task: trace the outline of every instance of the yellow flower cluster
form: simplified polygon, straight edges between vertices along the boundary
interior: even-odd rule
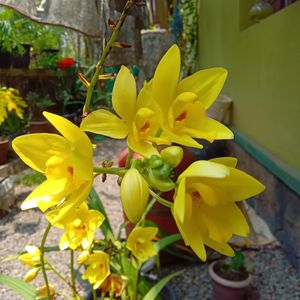
[[[19,96],[19,93],[17,89],[11,88],[2,87],[0,90],[0,125],[3,123],[8,116],[8,112],[10,112],[15,111],[16,115],[20,118],[21,118],[22,120],[24,111],[23,109],[27,107],[27,105],[23,99]]]

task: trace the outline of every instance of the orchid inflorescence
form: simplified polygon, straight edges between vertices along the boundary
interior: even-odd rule
[[[145,212],[148,208],[150,193],[154,199],[170,208],[179,230],[186,245],[190,246],[201,260],[206,260],[205,245],[231,257],[235,253],[228,243],[233,235],[247,236],[250,232],[247,222],[236,202],[263,192],[264,186],[251,176],[236,168],[237,159],[230,157],[224,157],[207,160],[199,160],[194,162],[176,178],[173,172],[183,158],[183,145],[202,149],[198,139],[204,139],[210,142],[220,139],[233,139],[233,132],[224,125],[208,117],[206,111],[221,91],[227,74],[226,69],[218,68],[202,70],[180,81],[180,49],[174,45],[167,52],[159,63],[152,80],[146,83],[137,96],[135,79],[127,67],[123,66],[117,76],[112,95],[113,112],[103,109],[96,110],[88,114],[78,127],[63,117],[44,111],[45,116],[61,134],[30,134],[16,138],[13,142],[13,148],[23,161],[32,168],[46,175],[46,180],[31,193],[23,202],[22,209],[38,208],[43,212],[51,225],[64,230],[59,245],[60,250],[69,249],[80,252],[78,262],[87,266],[82,278],[88,280],[95,289],[99,289],[109,293],[109,286],[119,286],[120,290],[115,289],[113,293],[120,294],[133,284],[127,274],[123,274],[121,265],[130,263],[137,271],[147,259],[157,254],[157,248],[152,240],[157,234],[157,227],[144,227]],[[88,207],[87,202],[95,177],[101,174],[114,174],[122,178],[120,193],[123,207],[128,220],[136,225],[124,243],[113,238],[105,243],[95,240],[94,231],[101,226],[105,218],[101,212]],[[139,154],[139,158],[129,158],[125,168],[99,167],[93,165],[93,146],[85,131],[96,133],[116,139],[126,139],[129,149]],[[39,249],[32,246],[27,249],[29,254],[20,255],[20,260],[32,268],[25,277],[27,281],[34,278],[43,265],[36,257]],[[158,193],[174,190],[173,201],[165,200]],[[114,252],[108,245],[112,241]],[[127,291],[129,296],[133,297],[132,292]]]
[[[112,94],[113,112],[105,109],[88,112],[89,105],[87,100],[84,110],[84,117],[79,127],[62,117],[48,112],[42,113],[60,134],[30,134],[18,137],[13,142],[13,149],[26,164],[37,171],[45,174],[46,180],[33,191],[22,203],[22,209],[40,208],[49,222],[40,247],[26,246],[27,253],[22,254],[18,259],[31,268],[25,277],[26,282],[34,279],[41,269],[45,280],[45,286],[40,289],[50,300],[54,297],[54,290],[48,281],[46,271],[55,269],[45,257],[45,246],[46,238],[51,226],[63,230],[59,245],[61,251],[69,249],[73,261],[74,251],[78,252],[77,264],[86,266],[82,278],[86,280],[103,296],[136,300],[147,295],[150,285],[144,291],[139,284],[141,266],[151,257],[157,255],[161,248],[158,242],[152,240],[157,237],[158,227],[146,226],[145,218],[155,201],[169,207],[181,235],[186,245],[190,247],[201,260],[206,261],[205,245],[225,255],[234,256],[234,251],[228,243],[233,235],[245,236],[249,235],[249,227],[245,218],[237,203],[264,191],[264,186],[251,176],[236,168],[237,159],[230,157],[222,157],[209,160],[200,159],[194,162],[180,174],[175,175],[175,170],[183,158],[183,147],[203,148],[198,139],[210,141],[234,139],[232,131],[221,123],[207,116],[207,111],[221,91],[228,72],[222,68],[213,68],[199,71],[180,81],[180,52],[178,46],[173,45],[161,59],[151,80],[146,82],[138,94],[134,77],[126,66],[122,66],[116,78]],[[105,174],[111,174],[121,178],[120,193],[123,208],[128,220],[136,225],[125,241],[107,231],[105,212],[91,205],[92,187],[95,177]],[[115,139],[126,139],[129,151],[125,168],[116,168],[104,163],[101,167],[93,165],[93,146],[86,132],[91,132]],[[71,288],[75,299],[82,298],[76,290],[74,269],[71,269],[72,279],[68,284]],[[95,240],[94,233],[97,228],[103,229],[104,240]],[[162,192],[175,191],[172,201],[164,199]],[[134,152],[140,156],[132,158]],[[87,89],[93,88],[88,84]]]

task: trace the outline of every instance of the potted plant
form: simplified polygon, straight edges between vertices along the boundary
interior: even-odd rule
[[[30,42],[34,40],[36,32],[34,28],[34,23],[29,19],[22,16],[11,9],[6,8],[2,8],[0,12],[0,41],[1,55],[7,59],[0,59],[2,68],[28,68],[30,63],[30,52],[31,46]]]
[[[245,257],[242,251],[237,251],[233,257],[225,260],[219,260],[212,262],[209,266],[208,272],[212,280],[213,286],[213,300],[243,300],[247,296],[248,288],[251,282],[251,275],[250,273],[251,269],[250,265],[245,265]]]
[[[49,95],[45,95],[43,96],[35,92],[31,91],[29,91],[26,96],[25,98],[27,101],[29,108],[30,113],[29,130],[31,133],[46,132],[53,132],[53,128],[52,127],[47,120],[43,117],[42,112],[47,109],[55,105],[55,103],[50,99]]]
[[[28,107],[23,99],[19,96],[19,92],[17,89],[2,87],[0,90],[0,145],[0,164],[6,163],[8,159],[9,143],[9,139],[16,136],[16,132],[20,134],[25,133],[26,123],[26,118],[24,118],[24,108]]]

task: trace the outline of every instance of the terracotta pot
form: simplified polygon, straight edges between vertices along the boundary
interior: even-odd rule
[[[58,133],[58,132],[49,122],[45,120],[46,121],[30,121],[29,124],[29,132],[32,133]]]
[[[7,140],[0,140],[0,165],[5,164],[8,160],[9,143],[9,141]]]
[[[246,299],[247,294],[248,290],[248,287],[251,281],[251,276],[249,273],[247,278],[243,280],[239,281],[232,281],[224,278],[217,274],[214,267],[218,262],[219,261],[215,261],[209,265],[209,267],[208,272],[212,280],[213,288],[213,300],[242,300]]]

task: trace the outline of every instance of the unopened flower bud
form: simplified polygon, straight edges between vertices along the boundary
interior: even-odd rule
[[[87,261],[90,256],[90,252],[88,251],[84,251],[78,256],[77,260],[77,264],[80,265],[84,264]]]
[[[177,146],[171,146],[164,149],[160,152],[161,156],[162,159],[174,168],[175,167],[181,162],[183,155],[183,150],[181,147]]]
[[[29,282],[35,279],[38,274],[40,268],[32,268],[34,269],[30,269],[26,274],[24,278],[25,282]]]
[[[161,179],[167,179],[170,175],[172,169],[170,165],[168,163],[164,163],[162,166],[153,170],[153,174],[157,177]]]
[[[171,190],[175,188],[175,184],[172,180],[168,178],[164,179],[160,179],[159,177],[155,176],[154,171],[157,171],[155,170],[149,169],[148,175],[148,179],[149,183],[152,187],[161,191],[162,192],[166,192]]]
[[[162,159],[157,155],[152,155],[149,160],[149,165],[151,168],[155,168],[160,167],[163,163]]]
[[[123,207],[126,215],[130,222],[136,224],[141,218],[147,203],[149,197],[148,184],[147,182],[139,172],[137,169],[132,168],[127,171],[124,177],[121,184],[121,198]]]

